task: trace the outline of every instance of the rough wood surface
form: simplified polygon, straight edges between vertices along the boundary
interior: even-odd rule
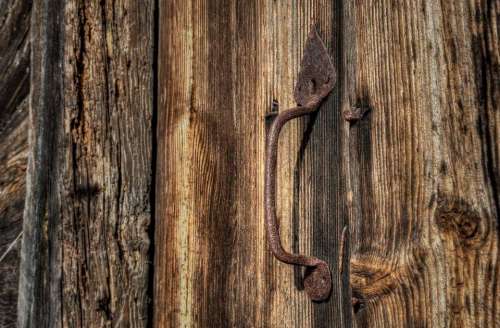
[[[31,138],[20,283],[19,322],[21,327],[143,327],[147,326],[149,307],[150,242],[152,170],[153,54],[153,1],[102,1],[98,2],[46,0],[35,3],[32,26],[32,59],[30,125]]]
[[[499,9],[497,1],[356,1],[344,6],[344,66],[343,111],[352,106],[367,107],[371,110],[358,123],[345,123],[344,134],[347,145],[344,158],[349,172],[348,194],[350,231],[350,277],[353,297],[354,325],[360,327],[492,327],[500,325],[499,258],[499,197],[500,115],[498,104],[500,98],[498,26]]]
[[[59,236],[55,234],[58,224],[55,220],[54,206],[47,205],[55,195],[55,160],[57,152],[56,140],[57,128],[62,112],[61,90],[62,80],[60,71],[62,59],[61,50],[61,27],[58,22],[62,16],[61,1],[42,1],[33,3],[30,36],[31,54],[30,69],[29,124],[29,148],[26,183],[26,196],[24,212],[19,285],[18,310],[18,326],[22,328],[38,326],[45,327],[56,324],[61,299],[56,295],[60,284],[60,276],[57,269],[58,263],[57,253],[53,251],[59,244]]]
[[[14,164],[1,190],[23,188],[16,171],[22,168],[24,127],[29,124],[30,138],[18,311],[20,327],[214,327],[492,327],[500,325],[499,196],[500,162],[500,63],[498,26],[499,2],[491,1],[276,1],[187,0],[157,1],[120,1],[46,0],[33,2],[30,119],[24,124],[22,118],[28,48],[21,28],[28,1],[0,1],[0,20],[0,44],[13,55],[0,57],[0,68],[7,86],[0,89],[0,136],[8,135],[15,143],[0,142],[0,165]],[[339,82],[316,116],[297,120],[286,126],[280,138],[278,164],[278,218],[285,248],[326,259],[332,269],[333,293],[326,303],[311,303],[301,286],[301,272],[273,259],[265,239],[263,198],[266,119],[274,99],[285,109],[294,105],[292,95],[306,38],[312,23],[316,24],[338,68]],[[0,194],[0,220],[22,196]],[[158,117],[157,146],[153,135],[156,118],[152,104],[157,92]],[[155,14],[158,31],[158,63],[154,63],[155,30]],[[153,222],[154,226],[154,288],[151,276]],[[15,275],[1,277],[0,286],[14,281]],[[9,226],[8,239],[17,236]],[[12,289],[1,289],[0,293],[14,294]]]
[[[27,99],[17,107],[6,121],[2,121],[2,126],[0,130],[0,168],[2,173],[0,177],[0,327],[16,327],[19,263],[19,254],[25,191],[25,175],[28,147],[27,139],[28,135],[27,130],[28,126],[27,122],[28,112]]]
[[[9,119],[20,103],[26,98],[29,88],[29,74],[28,70],[30,49],[29,40],[31,1],[27,0],[5,0],[0,2],[0,106],[0,128],[5,130],[7,125],[14,126]]]
[[[334,58],[338,58],[338,48],[339,8],[330,1],[304,1],[300,3],[279,1],[166,1],[160,3],[159,80],[157,190],[155,249],[155,295],[154,322],[156,327],[202,327],[223,326],[232,327],[341,326],[350,316],[350,306],[344,307],[343,290],[337,264],[340,237],[344,224],[344,208],[339,199],[344,193],[340,173],[340,113],[338,103],[338,94],[335,90],[316,117],[296,120],[285,127],[280,139],[278,165],[278,215],[284,246],[296,252],[312,254],[328,261],[333,269],[334,292],[327,303],[312,303],[302,289],[299,271],[274,259],[265,241],[263,197],[264,184],[265,114],[270,112],[273,99],[278,100],[282,109],[294,106],[292,95],[305,42],[312,23],[318,23],[320,32]]]
[[[155,322],[158,327],[183,325],[296,326],[352,325],[357,326],[493,326],[499,324],[498,196],[499,162],[498,4],[490,1],[462,3],[440,2],[345,1],[342,6],[320,1],[296,3],[174,1],[161,5],[159,72],[159,108],[155,304]],[[279,197],[281,226],[286,246],[326,258],[334,265],[342,247],[352,290],[343,289],[337,272],[333,272],[336,285],[330,303],[311,304],[300,290],[298,273],[272,260],[265,242],[262,221],[262,172],[265,130],[261,117],[269,110],[272,99],[280,100],[281,109],[292,105],[291,93],[309,24],[317,20],[335,58],[341,61],[339,88],[315,118],[294,123],[288,127],[280,147]],[[345,214],[350,225],[346,244],[338,247]],[[349,121],[340,122],[339,104]]]
[[[28,108],[26,99],[29,88],[29,33],[31,1],[13,0],[0,2],[0,173],[0,327],[16,327],[16,317],[19,265],[20,234],[22,230],[22,222],[25,188],[25,173],[27,157],[27,126]]]

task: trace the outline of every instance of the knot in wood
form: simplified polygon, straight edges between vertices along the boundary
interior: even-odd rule
[[[464,247],[468,247],[477,248],[483,244],[485,232],[482,219],[478,212],[472,208],[472,206],[462,199],[456,198],[443,198],[438,202],[438,206],[435,213],[435,221],[438,228],[444,235],[445,239],[449,237],[454,238]]]

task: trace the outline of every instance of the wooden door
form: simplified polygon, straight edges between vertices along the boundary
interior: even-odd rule
[[[500,60],[498,26],[499,4],[494,1],[242,1],[220,0],[77,1],[47,0],[33,3],[31,29],[29,148],[17,318],[21,327],[492,327],[500,325],[499,256]],[[313,255],[329,263],[334,287],[328,301],[312,303],[303,290],[303,270],[277,261],[270,252],[264,224],[264,171],[266,141],[273,101],[282,110],[295,106],[293,94],[307,37],[314,24],[337,70],[337,84],[316,113],[287,123],[279,139],[277,186],[278,219],[284,247],[296,253]]]
[[[498,111],[498,33],[495,27],[497,6],[490,3],[454,4],[431,2],[341,2],[319,1],[291,2],[189,2],[173,1],[160,6],[159,95],[155,286],[155,322],[159,327],[165,324],[202,326],[210,322],[223,322],[230,326],[492,326],[498,322],[498,191],[499,120]],[[333,269],[334,290],[329,301],[318,304],[311,302],[301,290],[301,271],[274,260],[265,241],[263,221],[263,176],[266,124],[264,117],[276,99],[283,109],[294,106],[292,93],[310,24],[317,24],[340,73],[338,84],[317,115],[291,123],[286,128],[279,147],[278,195],[280,227],[286,248],[326,259]],[[368,113],[357,121],[345,121],[344,116],[356,110]],[[340,243],[344,226],[349,230],[345,246]]]

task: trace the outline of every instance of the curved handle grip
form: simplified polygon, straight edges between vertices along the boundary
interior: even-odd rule
[[[310,298],[315,301],[323,301],[330,295],[332,284],[330,270],[326,262],[315,257],[289,253],[282,248],[276,213],[276,176],[278,141],[280,132],[285,123],[292,119],[315,112],[324,98],[331,92],[335,83],[335,71],[324,45],[313,27],[308,39],[302,63],[302,67],[296,87],[294,96],[299,106],[279,113],[274,119],[267,135],[265,173],[265,217],[267,237],[272,252],[277,259],[288,264],[307,266],[304,282],[305,289]]]

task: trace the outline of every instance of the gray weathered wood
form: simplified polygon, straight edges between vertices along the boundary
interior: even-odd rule
[[[31,1],[27,0],[5,0],[0,3],[0,106],[0,129],[6,129],[8,125],[13,126],[9,119],[12,112],[16,111],[17,107],[26,98],[29,88],[29,71],[28,73],[30,47],[29,40]]]
[[[20,243],[21,237],[25,190],[25,175],[28,149],[27,144],[27,128],[28,106],[26,98],[8,118],[4,117],[0,131],[0,166],[1,170],[0,181],[0,327],[16,327],[17,318],[17,305]]]
[[[25,174],[27,150],[27,118],[28,114],[27,97],[29,86],[29,33],[31,1],[19,0],[0,1],[0,316],[0,327],[16,327],[16,319],[19,255],[25,185]]]
[[[37,1],[33,3],[30,37],[31,41],[29,121],[29,151],[26,184],[26,197],[24,213],[19,284],[18,317],[19,327],[50,326],[58,320],[57,315],[61,299],[56,296],[60,284],[58,272],[51,272],[59,263],[57,253],[49,252],[49,240],[55,246],[59,245],[59,236],[54,233],[58,223],[54,219],[54,209],[47,205],[55,194],[55,175],[54,164],[57,152],[56,141],[57,129],[63,110],[61,94],[62,86],[61,64],[62,60],[62,27],[59,22],[62,17],[62,1],[46,1]],[[51,291],[55,291],[55,297],[51,298]]]

